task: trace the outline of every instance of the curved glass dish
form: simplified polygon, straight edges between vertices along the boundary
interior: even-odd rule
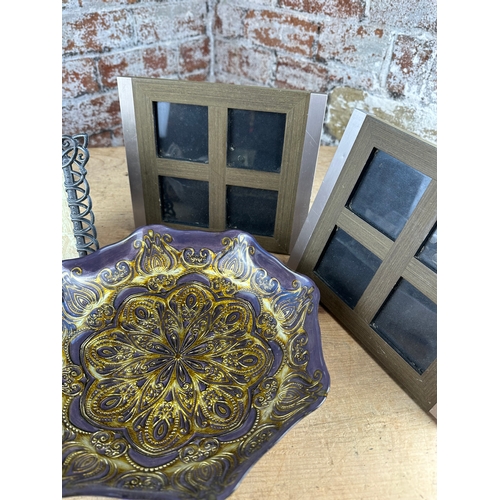
[[[62,471],[63,496],[92,495],[144,499],[228,498],[250,467],[285,434],[292,426],[323,403],[331,383],[322,352],[318,316],[319,291],[311,280],[288,269],[247,234],[235,230],[220,233],[174,230],[160,224],[140,228],[126,239],[80,258],[62,261],[62,414],[63,426]]]

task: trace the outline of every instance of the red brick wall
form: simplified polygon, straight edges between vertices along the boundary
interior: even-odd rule
[[[70,134],[84,132],[90,134],[90,146],[114,146],[123,144],[120,112],[116,82],[118,75],[204,80],[209,76],[211,55],[207,27],[210,23],[207,14],[207,2],[200,0],[174,1],[122,0],[63,0],[63,40],[62,99],[63,133]]]
[[[233,0],[63,0],[63,133],[88,132],[92,146],[113,146],[123,144],[116,80],[116,75],[161,77],[165,78],[205,80],[283,88],[293,88],[329,94],[328,112],[325,118],[324,144],[338,142],[354,106],[363,109],[434,142],[436,134],[436,103],[437,93],[436,0]]]

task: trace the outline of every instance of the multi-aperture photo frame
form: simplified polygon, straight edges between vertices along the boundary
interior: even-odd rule
[[[289,267],[312,278],[319,287],[323,304],[422,408],[436,416],[437,392],[436,385],[437,363],[437,151],[435,146],[359,110],[354,110],[338,148],[291,253],[288,263]]]
[[[318,155],[327,95],[301,91],[216,83],[132,77],[118,77],[118,85],[135,226],[163,223],[176,228],[218,231],[237,229],[250,233],[267,251],[288,254],[307,216],[316,162]]]

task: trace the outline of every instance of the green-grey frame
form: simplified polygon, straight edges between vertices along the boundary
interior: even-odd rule
[[[417,371],[371,327],[371,323],[401,278],[406,280],[437,306],[437,273],[416,258],[417,253],[426,239],[437,223],[437,147],[432,144],[359,110],[354,110],[347,127],[288,260],[289,267],[312,278],[320,288],[322,304],[361,344],[422,408],[437,416],[437,356],[421,374]],[[380,150],[431,178],[430,182],[399,235],[394,241],[352,212],[348,207],[350,197],[374,150]],[[340,228],[382,261],[354,308],[349,307],[314,271],[335,228]]]
[[[207,82],[199,82],[137,77],[117,77],[129,178],[136,226],[162,223],[158,176],[161,175],[208,182],[209,202],[209,223],[207,228],[196,228],[202,230],[221,231],[226,229],[226,186],[238,186],[277,191],[277,206],[273,236],[252,235],[269,252],[288,254],[307,216],[326,105],[326,95],[296,90],[288,90]],[[281,168],[280,173],[231,168],[227,168],[226,153],[228,109],[239,109],[280,113],[286,114],[286,120]],[[190,162],[157,156],[156,148],[154,102],[164,102],[208,106],[208,164]],[[175,228],[192,230],[193,226],[169,222]]]

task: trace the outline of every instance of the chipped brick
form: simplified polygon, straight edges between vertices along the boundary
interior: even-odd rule
[[[64,55],[99,53],[130,46],[133,42],[134,33],[132,20],[127,11],[111,11],[107,12],[96,12],[80,15],[67,16],[63,21],[63,37],[62,46]]]
[[[274,56],[269,50],[254,48],[249,48],[239,43],[233,44],[221,42],[217,42],[216,47],[216,67],[218,71],[233,74],[266,85],[274,63]]]
[[[134,12],[138,39],[144,44],[148,44],[205,35],[206,31],[206,7],[205,2],[192,5],[188,8],[182,4],[160,4],[137,9]]]
[[[164,47],[150,47],[143,50],[142,55],[142,59],[144,71],[144,75],[150,77],[163,77],[174,74],[176,72],[175,57],[172,51]]]
[[[288,88],[302,90],[306,90],[314,92],[322,92],[326,91],[328,84],[330,80],[330,76],[327,68],[321,64],[305,61],[301,61],[288,57],[283,57],[278,59],[276,74],[276,86],[280,88]]]
[[[138,49],[131,51],[104,56],[99,60],[98,67],[102,83],[105,88],[113,88],[117,86],[116,79],[119,76],[131,76],[162,77],[169,73],[169,63],[168,60],[173,57],[165,47],[149,47],[144,49]],[[170,72],[174,74],[174,68]]]
[[[324,23],[319,37],[318,48],[318,57],[322,60],[328,61],[333,60],[341,62],[351,67],[369,68],[373,73],[377,73],[380,69],[391,42],[389,34],[386,35],[383,30],[372,26],[332,19]]]
[[[117,87],[116,78],[118,76],[123,76],[142,75],[141,52],[136,50],[132,52],[120,53],[102,57],[98,63],[99,72],[101,76],[101,80],[104,87],[109,88]]]
[[[63,62],[62,75],[62,98],[75,98],[87,94],[99,92],[100,88],[96,78],[96,70],[94,60],[91,58],[81,58],[83,59],[71,60]]]
[[[83,99],[63,101],[63,127],[63,134],[74,135],[80,133],[85,133],[90,134],[113,129],[121,125],[121,119],[119,101],[117,92],[110,92],[105,94],[87,99]]]
[[[433,55],[435,52],[435,45],[433,41],[425,40],[406,35],[399,35],[396,40],[391,60],[387,81],[387,88],[394,96],[399,97],[413,93],[418,94],[428,76],[429,68],[433,61]]]
[[[437,27],[437,0],[372,0],[370,7],[370,18],[372,23],[383,26],[391,26],[403,28],[419,28],[436,33]]]
[[[252,41],[269,48],[274,48],[311,57],[313,54],[313,46],[319,26],[316,22],[310,21],[306,18],[280,12],[276,12],[268,10],[260,11],[250,10],[246,16],[244,22],[246,36]]]
[[[179,68],[182,74],[192,73],[196,71],[204,71],[208,70],[210,63],[210,46],[208,37],[205,37],[200,40],[192,40],[179,46]]]
[[[365,2],[361,0],[281,0],[281,6],[313,14],[319,14],[341,18],[355,17],[360,18],[364,14],[365,6]]]
[[[214,26],[216,34],[228,38],[235,38],[243,35],[243,24],[244,12],[241,8],[225,3],[219,3],[216,8],[215,19],[215,26]]]

